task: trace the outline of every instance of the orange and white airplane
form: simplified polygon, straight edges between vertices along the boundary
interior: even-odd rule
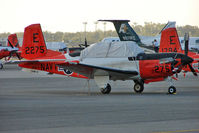
[[[185,51],[188,51],[188,38],[185,42],[185,49],[187,50],[182,50],[179,39],[177,31],[175,26],[176,22],[168,22],[168,24],[164,28],[161,33],[161,37],[159,51],[161,53],[167,53],[172,52],[181,53],[185,53]],[[198,75],[196,74],[199,73],[199,54],[195,52],[190,52],[189,50],[188,55],[189,57],[193,58],[194,61],[191,63],[183,67],[184,72],[193,72],[194,75]]]
[[[20,54],[20,47],[18,41],[17,36],[16,34],[12,34],[8,36],[8,42],[6,47],[0,47],[0,59],[1,61],[1,59],[5,58],[6,61],[10,60],[11,57],[18,57],[18,59],[21,59]],[[0,65],[0,69],[4,68],[3,67],[3,64],[0,60]]]
[[[185,54],[179,53],[170,53],[148,54],[143,51],[136,43],[131,41],[110,43],[96,43],[84,49],[81,53],[81,57],[70,57],[69,54],[65,54],[47,49],[45,43],[43,35],[41,29],[40,24],[33,24],[25,28],[21,53],[21,56],[27,60],[15,61],[10,61],[10,63],[19,63],[19,67],[34,69],[62,75],[68,75],[74,77],[83,78],[94,79],[103,94],[107,94],[111,92],[111,87],[108,80],[131,80],[135,81],[134,90],[137,93],[141,93],[144,89],[144,83],[157,82],[164,80],[170,77],[174,74],[180,72],[183,66],[193,62],[193,59]],[[168,90],[169,93],[172,94],[176,92],[176,88],[173,85],[172,81],[169,79],[170,86]],[[68,74],[67,70],[74,71]]]

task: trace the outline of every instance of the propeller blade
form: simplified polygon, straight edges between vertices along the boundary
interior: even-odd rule
[[[21,60],[21,58],[17,52],[16,51],[16,55],[19,60]]]
[[[197,76],[197,73],[196,72],[191,65],[192,64],[188,64],[188,65],[194,76]]]
[[[9,44],[13,49],[14,47],[8,39],[8,41]]]
[[[185,48],[185,55],[188,55],[188,51],[189,39],[189,34],[187,33],[186,32],[184,36]]]
[[[15,46],[16,47],[20,46],[19,45],[18,41]]]
[[[10,60],[11,56],[12,58],[13,52],[14,51],[11,51],[8,58],[6,59],[9,60]]]

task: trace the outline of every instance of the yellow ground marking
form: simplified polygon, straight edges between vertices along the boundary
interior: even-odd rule
[[[153,132],[156,133],[179,133],[188,132],[192,132],[199,131],[199,129],[192,129],[190,130],[181,130],[171,131],[157,132]]]

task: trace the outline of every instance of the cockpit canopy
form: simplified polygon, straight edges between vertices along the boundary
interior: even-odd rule
[[[90,46],[83,50],[82,49],[80,57],[81,59],[88,58],[117,58],[128,57],[137,56],[137,54],[142,53],[144,53],[144,50],[139,47],[135,42],[131,41],[120,41],[122,42],[117,42],[109,43],[101,42],[90,45]]]

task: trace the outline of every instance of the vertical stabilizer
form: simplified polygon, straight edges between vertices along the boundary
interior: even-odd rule
[[[128,24],[129,20],[100,20],[98,21],[103,21],[112,22],[114,25],[117,33],[121,41],[134,41],[138,43],[140,43],[141,42],[139,37],[129,24],[129,22]]]
[[[7,45],[9,47],[15,48],[13,47],[19,48],[19,46],[18,39],[16,34],[12,34],[8,36],[8,40]]]
[[[23,43],[22,47],[22,51],[21,56],[26,59],[33,59],[44,56],[45,54],[46,56],[47,50],[46,45],[44,39],[40,24],[33,24],[31,25],[26,27],[24,31]]]
[[[179,39],[176,28],[175,26],[176,22],[168,22],[166,26],[162,29],[161,33],[161,37],[159,51],[160,52],[164,53],[169,52],[175,52],[182,53],[182,49],[180,44]]]

